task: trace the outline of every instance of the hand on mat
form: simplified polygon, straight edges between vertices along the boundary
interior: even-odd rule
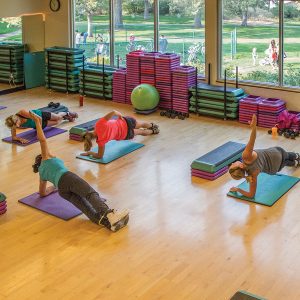
[[[252,119],[250,125],[251,128],[255,128],[257,125],[257,118],[255,114],[253,114]]]
[[[238,188],[236,187],[232,187],[231,189],[230,187],[230,192],[238,192]]]
[[[19,138],[15,140],[18,141],[22,144],[26,144],[29,143],[29,140],[23,139],[24,138]]]
[[[90,155],[86,152],[82,153],[79,154],[82,156],[88,156]]]

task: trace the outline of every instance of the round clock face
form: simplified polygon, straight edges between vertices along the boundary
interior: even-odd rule
[[[60,0],[50,0],[50,8],[53,12],[57,12],[60,8]]]

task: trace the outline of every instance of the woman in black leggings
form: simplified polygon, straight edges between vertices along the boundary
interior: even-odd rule
[[[112,231],[117,231],[127,225],[129,218],[129,214],[127,210],[117,212],[107,206],[104,199],[84,180],[75,174],[71,172],[64,166],[64,162],[50,153],[48,149],[47,141],[44,135],[41,124],[41,117],[30,110],[30,115],[36,125],[37,134],[41,148],[41,154],[36,157],[33,167],[34,172],[39,173],[40,177],[39,192],[41,196],[46,196],[58,189],[59,195],[70,202],[83,212],[91,221],[99,225],[103,225]],[[54,185],[47,187],[47,186],[48,181]]]

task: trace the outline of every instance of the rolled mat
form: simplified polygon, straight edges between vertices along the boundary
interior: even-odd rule
[[[6,196],[2,193],[0,193],[0,202],[5,201],[6,200]]]
[[[12,140],[12,137],[8,137],[1,140],[3,141],[15,144],[24,147],[34,143],[38,142],[37,136],[36,134],[36,130],[32,129],[34,130],[31,130],[18,134],[17,137],[25,139],[30,141],[26,144],[22,144],[21,142]],[[63,133],[67,131],[68,130],[58,128],[56,127],[47,127],[43,129],[46,138],[49,138]]]

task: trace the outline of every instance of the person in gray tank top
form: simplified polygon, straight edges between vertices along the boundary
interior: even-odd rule
[[[30,110],[30,115],[36,124],[37,136],[40,143],[41,150],[41,154],[36,157],[33,167],[33,171],[40,174],[39,187],[39,193],[41,197],[47,196],[51,193],[58,191],[60,196],[70,202],[80,210],[94,223],[104,226],[114,232],[127,225],[129,218],[129,214],[127,210],[120,211],[116,211],[108,207],[103,198],[83,179],[66,168],[62,160],[52,155],[48,148],[47,142],[41,124],[42,121],[40,116],[31,111]],[[54,185],[47,187],[47,183],[49,181]]]
[[[253,115],[251,123],[250,122],[251,132],[249,141],[247,144],[245,149],[242,154],[242,161],[237,161],[232,164],[229,168],[229,172],[232,177],[237,180],[244,178],[248,181],[250,185],[249,192],[233,186],[230,190],[232,192],[238,192],[245,196],[249,198],[254,198],[256,193],[257,183],[257,177],[260,172],[266,173],[272,175],[274,175],[281,170],[284,166],[299,167],[300,165],[300,157],[299,153],[288,152],[280,147],[273,147],[265,149],[255,149],[254,151],[254,146],[256,138],[256,131],[257,119],[256,115]]]

